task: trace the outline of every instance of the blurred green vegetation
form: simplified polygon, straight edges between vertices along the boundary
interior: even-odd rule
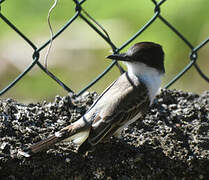
[[[77,92],[88,83],[106,67],[111,63],[107,59],[106,61],[105,56],[109,55],[111,49],[105,41],[100,37],[86,24],[79,17],[65,32],[54,41],[48,60],[48,65],[49,69],[70,87]],[[106,29],[114,43],[119,47],[135,33],[153,16],[154,6],[151,1],[143,0],[134,0],[130,1],[126,0],[107,0],[103,1],[95,0],[87,0],[83,5],[84,9]],[[208,0],[177,0],[173,1],[166,1],[161,7],[161,15],[174,26],[180,32],[195,46],[208,37],[209,21],[208,17],[209,7]],[[47,22],[47,13],[54,1],[28,0],[14,1],[6,0],[1,6],[1,13],[5,16],[39,47],[49,38],[49,30]],[[32,61],[32,49],[13,31],[0,19],[0,68],[0,85],[0,89],[4,88],[13,79]],[[190,50],[181,39],[180,39],[164,24],[158,19],[132,43],[125,50],[136,42],[143,41],[153,41],[162,44],[165,52],[166,70],[166,75],[163,82],[165,86],[189,61],[189,54]],[[63,89],[41,71],[39,68],[35,67],[32,71],[27,74],[18,84],[1,97],[4,98],[10,97],[23,101],[34,101],[52,100],[56,94],[66,95],[66,93]],[[181,89],[198,93],[209,89],[209,84],[204,81],[198,74],[193,67],[178,81],[171,88]],[[67,0],[58,0],[58,3],[51,16],[51,22],[55,33],[75,14],[73,1]],[[120,75],[116,67],[100,81],[89,90],[95,90],[100,93],[112,81]],[[209,76],[208,66],[209,48],[208,44],[198,51],[198,64],[206,75]],[[46,50],[41,53],[41,62],[43,62]]]

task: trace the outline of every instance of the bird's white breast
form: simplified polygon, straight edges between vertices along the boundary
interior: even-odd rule
[[[149,67],[143,63],[138,62],[136,63],[132,63],[126,62],[126,64],[128,68],[128,73],[133,74],[136,76],[138,76],[141,81],[145,84],[149,92],[150,103],[151,105],[156,95],[159,90],[161,83],[161,77],[164,75],[157,70],[157,69],[150,67]]]

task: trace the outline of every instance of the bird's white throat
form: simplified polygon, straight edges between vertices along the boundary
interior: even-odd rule
[[[136,76],[138,76],[145,84],[148,89],[149,93],[150,100],[150,104],[152,103],[155,97],[159,90],[161,83],[161,78],[163,75],[164,74],[160,72],[155,68],[150,67],[143,63],[138,62],[132,63],[134,62],[124,62],[126,65],[128,69],[128,73],[133,74]]]

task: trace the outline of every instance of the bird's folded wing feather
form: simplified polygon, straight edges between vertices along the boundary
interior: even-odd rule
[[[146,87],[137,77],[133,75],[129,75],[128,73],[125,73],[119,77],[108,89],[105,93],[101,96],[99,101],[95,103],[93,108],[85,115],[90,117],[94,114],[97,114],[94,119],[92,124],[92,128],[89,137],[89,142],[92,144],[96,144],[109,134],[114,133],[117,129],[125,124],[140,112],[143,113],[145,109],[149,106],[149,100],[148,91]]]

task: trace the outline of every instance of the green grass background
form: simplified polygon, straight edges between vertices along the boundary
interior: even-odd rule
[[[105,56],[109,55],[111,49],[105,41],[100,37],[86,24],[79,17],[64,33],[53,42],[53,46],[48,61],[48,65],[49,69],[69,86],[77,92],[81,89],[88,83],[106,67],[111,63],[107,59],[106,61]],[[107,0],[103,1],[99,0],[87,0],[83,5],[84,9],[106,29],[114,43],[119,47],[143,26],[154,14],[154,6],[152,2],[148,0]],[[171,1],[167,0],[161,7],[161,15],[165,18],[195,46],[205,39],[209,37],[209,17],[208,19],[209,5],[208,0],[179,0]],[[49,9],[54,2],[50,0],[46,1],[36,0],[21,0],[17,1],[7,0],[1,4],[1,13],[5,16],[39,47],[49,38],[49,30],[47,22],[47,14]],[[165,25],[158,19],[152,25],[127,47],[124,51],[136,42],[143,41],[153,41],[162,44],[165,52],[166,75],[163,81],[163,85],[167,84],[189,61],[189,56],[190,50],[181,39],[180,39]],[[33,51],[25,42],[0,19],[0,64],[4,67],[8,59],[12,59],[15,63],[7,65],[0,73],[0,88],[3,88],[23,70],[15,67],[19,60],[24,60],[26,67],[32,60],[31,56]],[[0,98],[13,98],[23,102],[33,102],[46,100],[51,101],[56,94],[65,95],[65,91],[39,69],[36,66],[32,71],[27,74],[19,83]],[[58,3],[51,16],[51,21],[54,32],[58,31],[75,13],[75,5],[72,0],[58,0]],[[194,68],[192,69],[170,88],[180,89],[197,93],[201,93],[209,88],[209,84],[204,81],[198,74]],[[119,76],[118,68],[113,68],[105,77],[88,91],[94,90],[100,93],[112,81]],[[198,64],[202,69],[205,74],[209,76],[208,66],[209,48],[208,44],[198,51]],[[43,62],[45,52],[41,52],[41,60],[39,61]]]

